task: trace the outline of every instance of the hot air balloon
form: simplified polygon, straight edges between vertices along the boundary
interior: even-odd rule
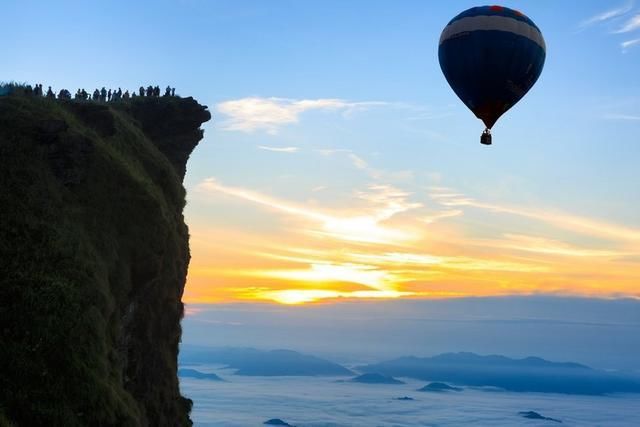
[[[481,143],[487,145],[492,144],[491,129],[499,118],[522,98],[531,88],[540,76],[545,61],[546,45],[540,30],[533,21],[519,11],[500,6],[484,6],[469,9],[454,17],[444,29],[440,37],[438,54],[441,68],[448,82],[461,101],[487,126],[481,137]]]

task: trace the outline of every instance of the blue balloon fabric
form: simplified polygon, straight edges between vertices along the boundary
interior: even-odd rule
[[[533,21],[520,12],[501,6],[484,6],[468,9],[452,19],[444,29],[439,42],[439,62],[445,77],[456,94],[475,115],[482,120],[487,128],[491,129],[498,119],[527,93],[539,78],[544,65],[546,54],[546,46],[542,34]]]

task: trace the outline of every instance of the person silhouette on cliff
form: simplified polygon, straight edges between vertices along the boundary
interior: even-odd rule
[[[164,96],[166,97],[171,96],[171,87],[169,86],[167,86],[165,90]]]
[[[51,86],[49,86],[48,89],[46,96],[48,98],[50,98],[55,99],[55,95],[53,91],[52,90]]]

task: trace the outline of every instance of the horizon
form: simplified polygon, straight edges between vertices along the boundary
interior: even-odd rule
[[[330,358],[336,361],[370,361],[410,355],[431,356],[441,353],[467,351],[479,354],[498,354],[516,358],[534,356],[557,362],[578,362],[597,369],[640,371],[640,301],[633,299],[613,300],[540,296],[534,297],[519,296],[433,300],[346,301],[341,303],[288,306],[268,302],[188,305],[183,323],[182,345],[218,347],[252,347],[260,349],[288,349]]]

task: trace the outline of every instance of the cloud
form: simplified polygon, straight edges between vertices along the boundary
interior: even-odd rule
[[[332,156],[335,154],[345,154],[351,162],[355,168],[369,172],[373,172],[374,170],[370,168],[368,162],[358,155],[349,149],[318,149],[314,151],[326,157]]]
[[[625,22],[623,26],[614,32],[614,33],[618,34],[621,33],[625,33],[633,31],[640,29],[640,14],[636,14]]]
[[[330,148],[332,149],[320,149],[314,150],[324,156],[330,156],[336,153],[352,153],[352,150],[346,149],[334,149]]]
[[[356,193],[356,197],[367,202],[368,206],[357,213],[350,212],[344,213],[330,213],[271,197],[251,190],[223,185],[212,178],[208,178],[199,184],[197,188],[202,191],[222,193],[256,203],[315,223],[319,223],[321,227],[309,229],[311,233],[346,241],[386,244],[398,243],[404,241],[413,240],[420,237],[413,233],[381,224],[395,215],[422,206],[418,203],[413,203],[405,200],[410,194],[390,186],[380,185],[369,186],[368,190]]]
[[[620,114],[608,114],[604,116],[605,119],[614,120],[637,121],[640,121],[640,116],[636,115]],[[640,39],[638,41],[640,44]]]
[[[635,46],[640,45],[640,38],[638,38],[636,39],[628,40],[623,42],[620,44],[623,50],[623,52],[625,52],[630,48]]]
[[[442,219],[450,218],[459,216],[463,214],[463,211],[458,209],[450,209],[432,214],[421,218],[425,223],[430,224],[434,223]]]
[[[299,147],[278,147],[262,146],[258,146],[259,149],[267,151],[277,152],[290,153],[294,153],[299,151]]]
[[[574,246],[557,240],[536,236],[530,236],[518,234],[513,234],[507,233],[502,240],[490,240],[484,239],[476,241],[470,241],[467,243],[483,247],[488,247],[521,251],[557,256],[578,257],[605,257],[610,258],[624,256],[628,253],[613,250],[591,249]]]
[[[332,199],[331,205],[318,205],[319,200],[285,199],[251,189],[225,185],[210,177],[197,185],[194,194],[203,200],[231,196],[243,203],[233,208],[245,212],[254,210],[248,232],[221,224],[206,238],[193,240],[194,256],[190,270],[188,301],[247,300],[267,300],[290,304],[338,300],[406,297],[421,298],[542,293],[566,293],[575,295],[636,296],[640,270],[633,256],[640,253],[640,229],[545,208],[491,203],[476,199],[445,187],[429,187],[430,201],[423,192],[411,192],[400,186],[379,183],[351,191],[345,205],[343,198]],[[279,225],[267,230],[252,226],[264,220],[271,224],[274,217]],[[346,161],[353,152],[339,149]],[[276,215],[266,219],[265,209]],[[314,195],[309,185],[307,197]]]
[[[374,263],[387,268],[394,265],[406,266],[429,267],[433,269],[442,269],[464,271],[538,272],[543,272],[548,271],[547,267],[531,264],[517,262],[489,260],[480,258],[461,256],[437,256],[419,253],[399,253],[372,254],[365,254],[351,253],[349,256],[362,262]],[[408,272],[415,277],[418,272],[404,269],[405,274]],[[412,279],[404,278],[408,281]]]
[[[299,270],[270,270],[257,273],[264,278],[264,276],[301,282],[347,282],[359,284],[382,291],[393,290],[384,283],[392,281],[389,279],[390,273],[368,265],[349,263],[344,263],[318,262],[310,264],[309,269]]]
[[[415,391],[425,385],[425,381],[402,377],[403,385],[381,386],[345,381],[348,377],[297,376],[269,377],[233,375],[228,369],[204,364],[195,368],[216,373],[229,381],[225,382],[206,381],[189,378],[180,378],[180,391],[194,401],[192,417],[196,426],[258,426],[271,417],[278,417],[293,425],[324,427],[349,426],[388,426],[405,427],[431,425],[465,426],[566,425],[557,423],[530,423],[517,414],[524,409],[533,408],[545,415],[562,418],[567,425],[637,425],[637,395],[622,395],[610,398],[499,391],[467,387],[461,396],[444,393],[420,393]],[[507,354],[539,356],[564,360],[570,357],[583,357],[602,363],[620,360],[620,353],[632,353],[638,348],[632,334],[611,328],[586,329],[582,327],[551,324],[521,326],[480,323],[469,324],[452,321],[440,321],[435,324],[404,318],[399,320],[377,311],[380,317],[362,317],[361,312],[349,317],[337,313],[335,307],[316,306],[313,310],[288,310],[274,321],[258,312],[255,316],[264,321],[236,333],[220,330],[207,331],[210,335],[217,334],[221,341],[212,341],[218,346],[237,341],[244,347],[265,341],[265,348],[292,348],[298,350],[302,346],[330,359],[347,360],[355,353],[358,362],[385,357],[397,357],[418,352],[415,356],[431,355],[440,351],[456,351],[465,349],[492,354],[501,349],[507,348]],[[619,337],[629,338],[633,350],[621,351],[617,344]],[[393,401],[398,396],[413,396],[416,400],[412,402]],[[321,313],[322,328],[313,323],[316,311]],[[480,302],[474,301],[466,311],[475,312]],[[566,312],[573,314],[576,306],[566,303]],[[360,310],[373,310],[372,305],[360,305]],[[509,300],[518,309],[525,304]],[[266,318],[270,329],[262,327]]]
[[[231,131],[240,131],[250,133],[258,131],[264,131],[270,134],[276,134],[282,126],[298,122],[301,114],[305,112],[314,110],[327,111],[340,111],[345,115],[350,115],[357,111],[362,111],[372,107],[388,105],[387,103],[378,101],[360,102],[354,102],[341,99],[307,99],[301,100],[272,97],[268,98],[258,97],[248,97],[235,100],[225,101],[217,104],[217,111],[228,117],[222,124],[223,129]]]
[[[632,228],[604,222],[561,212],[552,212],[540,210],[493,204],[481,202],[454,192],[443,192],[440,190],[431,194],[431,197],[444,206],[451,207],[460,207],[467,206],[499,213],[514,215],[536,220],[570,231],[591,236],[621,241],[634,242],[640,242],[640,229]]]
[[[191,316],[195,316],[203,311],[203,307],[194,306],[190,304],[186,304],[184,308],[184,316],[187,317]]]
[[[623,15],[629,12],[633,7],[633,3],[634,2],[630,1],[625,4],[616,8],[605,11],[594,16],[580,23],[579,28],[585,28],[592,25],[601,23]]]
[[[376,168],[371,166],[362,156],[357,154],[352,149],[331,149],[316,149],[315,151],[326,157],[332,156],[335,154],[344,154],[355,168],[367,174],[374,182],[392,182],[396,183],[401,181],[405,182],[414,179],[414,172],[410,170],[390,171]],[[371,156],[376,156],[380,153],[371,153]]]
[[[258,292],[254,297],[262,298],[278,302],[284,304],[299,304],[319,301],[329,299],[333,300],[342,298],[375,299],[383,299],[398,298],[404,296],[409,296],[414,293],[408,292],[377,290],[345,291],[317,289],[286,289],[284,290],[274,290]]]
[[[354,166],[358,169],[365,170],[369,168],[369,166],[367,162],[363,159],[355,154],[351,153],[348,155],[352,162]]]

